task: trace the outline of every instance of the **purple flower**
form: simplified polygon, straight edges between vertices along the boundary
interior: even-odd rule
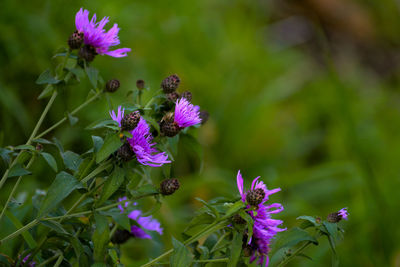
[[[348,220],[348,214],[349,216],[347,209],[348,208],[342,208],[342,209],[338,211],[338,215],[341,216],[341,219]]]
[[[166,163],[172,162],[168,160],[168,155],[164,152],[160,152],[154,147],[157,143],[153,143],[153,137],[150,132],[150,128],[146,121],[141,117],[137,126],[129,132],[132,134],[132,138],[127,138],[127,140],[130,145],[133,152],[134,152],[139,163],[150,166],[155,167],[159,167]],[[118,106],[118,112],[116,115],[114,111],[110,111],[110,115],[113,120],[118,122],[119,126],[121,126],[121,121],[124,116],[124,109]]]
[[[179,98],[176,103],[174,116],[174,120],[177,124],[179,127],[183,128],[195,125],[201,123],[200,112],[199,113],[200,108],[199,106],[195,106],[189,102],[186,98]]]
[[[125,196],[123,197],[118,199],[119,203],[120,202],[122,203],[118,205],[119,210],[120,208],[121,213],[123,213],[128,206],[129,205],[129,201],[127,201],[127,197]]]
[[[142,216],[142,212],[139,210],[133,210],[133,211],[129,213],[128,217],[136,222],[139,225],[132,225],[131,228],[131,233],[136,237],[143,239],[151,239],[151,236],[143,230],[143,229],[151,231],[155,231],[162,235],[163,231],[163,229],[160,224],[157,220],[152,218],[152,216]]]
[[[84,41],[85,45],[89,45],[94,47],[97,53],[101,55],[105,54],[114,57],[123,57],[127,56],[127,52],[131,52],[131,48],[122,48],[111,51],[109,51],[110,47],[115,46],[120,44],[118,36],[119,29],[117,24],[114,24],[112,28],[106,32],[104,27],[109,21],[109,17],[104,17],[100,22],[96,22],[96,13],[89,22],[89,11],[81,8],[76,15],[75,20],[76,28],[79,32],[83,32],[84,36]]]
[[[36,266],[36,262],[34,261],[30,261],[28,262],[29,259],[31,255],[31,253],[28,254],[23,258],[21,264],[22,262],[22,266],[34,267]]]
[[[270,195],[280,191],[281,189],[279,188],[268,190],[266,186],[262,181],[258,181],[259,176],[252,181],[251,190],[262,189],[266,195],[260,204],[258,204],[256,211],[248,211],[249,215],[253,218],[254,222],[253,230],[253,234],[248,245],[251,250],[250,262],[252,262],[258,258],[258,264],[262,265],[265,260],[265,266],[268,266],[269,260],[268,254],[270,250],[269,246],[271,241],[278,232],[287,230],[277,227],[284,222],[280,220],[271,219],[271,215],[283,211],[283,207],[280,203],[275,203],[268,205],[263,204],[268,200]],[[237,177],[237,183],[240,195],[243,202],[246,203],[246,196],[249,191],[245,192],[243,184],[243,179],[239,170]],[[250,206],[246,207],[250,209]]]

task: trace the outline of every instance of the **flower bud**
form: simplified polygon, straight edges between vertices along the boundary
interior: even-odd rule
[[[97,54],[95,47],[94,47],[90,45],[84,45],[84,46],[80,48],[79,55],[79,57],[84,59],[88,62],[92,62]]]
[[[119,80],[115,79],[110,79],[112,80],[107,81],[106,86],[106,91],[112,93],[116,91],[117,91],[120,86],[120,84]]]
[[[144,89],[145,85],[145,84],[144,80],[140,79],[136,81],[136,87],[140,90]]]
[[[174,120],[174,113],[170,112],[171,113],[167,113],[162,119],[160,123],[160,129],[161,133],[165,136],[172,137],[176,135],[180,132],[181,128],[178,125]]]
[[[203,110],[201,111],[200,112],[201,123],[202,125],[204,124],[208,121],[209,115],[209,113],[207,111]]]
[[[84,33],[77,30],[76,29],[72,35],[71,34],[68,40],[68,44],[71,50],[72,49],[77,49],[81,47],[84,41]]]
[[[258,206],[263,201],[265,197],[265,193],[263,189],[261,188],[257,188],[257,189],[249,191],[246,196],[246,201],[252,206]]]
[[[38,151],[42,151],[43,149],[43,145],[39,143],[38,143],[35,148],[37,152]]]
[[[129,143],[125,143],[118,149],[117,154],[117,158],[121,160],[126,162],[132,159],[133,159],[134,155],[135,155],[131,148],[130,144]]]
[[[176,102],[179,97],[179,94],[178,93],[174,91],[174,92],[166,94],[166,99],[167,97],[168,101],[172,102]]]
[[[249,257],[253,255],[255,251],[255,248],[252,246],[248,244],[246,244],[242,246],[243,256],[245,257]]]
[[[140,118],[140,114],[138,111],[134,111],[124,116],[122,120],[121,121],[121,130],[124,131],[130,131],[136,128],[136,127],[139,122]]]
[[[242,218],[239,214],[236,214],[232,217],[232,221],[236,224],[246,224],[246,220]]]
[[[115,244],[122,244],[129,240],[132,236],[131,232],[125,229],[122,230],[118,229],[114,232],[114,233],[112,237],[111,238],[111,242]]]
[[[180,82],[180,78],[175,74],[173,74],[164,79],[161,84],[161,88],[163,89],[164,93],[170,93],[175,91],[178,87]]]
[[[181,96],[181,97],[186,99],[190,102],[192,99],[192,93],[190,91],[186,91],[182,93]]]
[[[160,187],[160,193],[163,195],[170,195],[174,193],[175,191],[179,189],[180,185],[179,181],[175,178],[171,178],[173,179],[166,179],[161,182]]]

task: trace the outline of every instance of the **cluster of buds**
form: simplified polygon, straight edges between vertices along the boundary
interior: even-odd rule
[[[180,94],[176,91],[179,86],[181,80],[180,79],[176,74],[173,74],[164,79],[161,84],[161,87],[166,97],[169,102],[175,102],[180,98],[184,98],[191,102],[192,99],[192,94],[190,91],[186,91]]]

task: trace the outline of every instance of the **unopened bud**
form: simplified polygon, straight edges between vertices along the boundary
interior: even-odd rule
[[[174,113],[170,112],[171,113],[167,113],[162,119],[160,123],[160,129],[161,133],[165,136],[172,137],[176,135],[180,132],[181,128],[178,125],[174,120]]]
[[[201,119],[201,123],[202,125],[206,123],[208,121],[209,117],[209,113],[207,111],[203,110],[201,110],[199,115]]]
[[[232,218],[232,221],[237,224],[245,224],[246,222],[246,220],[242,218],[239,214],[235,214]]]
[[[71,49],[77,49],[81,47],[84,41],[84,33],[77,30],[75,30],[73,34],[71,34],[68,40],[68,44]]]
[[[120,84],[119,80],[115,79],[110,79],[112,80],[107,81],[106,86],[106,91],[112,93],[116,91],[117,91],[120,86]]]
[[[134,111],[124,116],[122,120],[121,121],[121,130],[124,131],[130,131],[136,128],[136,127],[139,122],[140,118],[140,114],[138,111]]]
[[[84,46],[80,48],[79,55],[79,57],[84,59],[88,62],[92,62],[97,54],[95,47],[94,47],[90,45],[84,45]]]
[[[115,244],[122,244],[129,240],[132,236],[131,232],[125,229],[122,230],[118,229],[114,232],[114,233],[112,237],[111,238],[111,242]]]
[[[242,250],[243,250],[243,256],[245,257],[249,257],[253,255],[255,250],[251,245],[246,244],[246,246],[245,244]]]
[[[167,97],[168,101],[172,102],[176,102],[179,97],[179,94],[178,93],[174,91],[174,92],[166,94],[166,99]]]
[[[175,74],[173,74],[164,79],[161,84],[161,88],[163,89],[164,93],[170,93],[175,91],[178,87],[180,83],[180,78]]]
[[[162,195],[170,195],[174,193],[175,191],[179,189],[180,185],[179,181],[175,178],[171,178],[173,179],[166,179],[161,182],[160,187],[160,191]]]
[[[39,143],[37,144],[35,149],[37,150],[35,151],[42,151],[43,149],[43,145]]]
[[[144,89],[145,85],[145,84],[144,80],[140,79],[136,81],[136,87],[140,90]]]
[[[131,148],[130,144],[129,143],[125,143],[118,149],[117,154],[117,158],[121,160],[126,162],[132,159],[133,159],[134,155],[135,155]]]
[[[246,201],[252,206],[258,206],[263,201],[265,197],[265,193],[263,189],[261,188],[257,188],[257,189],[249,191],[246,196]]]
[[[181,96],[183,98],[184,98],[190,102],[192,99],[192,93],[190,91],[186,91],[182,93]]]

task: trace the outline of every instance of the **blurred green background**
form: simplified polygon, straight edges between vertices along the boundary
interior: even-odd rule
[[[376,1],[316,0],[251,1],[247,0],[105,1],[82,1],[38,0],[25,2],[2,0],[0,14],[0,146],[23,144],[47,102],[35,100],[43,88],[35,84],[38,75],[51,65],[51,58],[59,47],[66,46],[67,37],[74,31],[74,16],[81,6],[100,17],[108,16],[120,26],[121,47],[129,47],[133,50],[125,59],[97,56],[93,65],[99,68],[104,79],[118,78],[123,86],[111,98],[114,105],[130,101],[125,96],[128,90],[134,89],[136,80],[143,78],[151,89],[144,97],[148,97],[156,90],[164,77],[176,72],[182,79],[180,91],[191,90],[194,103],[209,111],[210,119],[197,133],[204,150],[204,165],[200,173],[183,146],[173,167],[174,175],[181,179],[182,189],[166,200],[158,217],[166,230],[162,238],[167,247],[149,240],[132,240],[124,246],[124,264],[134,267],[148,257],[157,255],[170,245],[170,235],[177,237],[200,205],[193,197],[200,197],[206,200],[219,196],[237,196],[236,173],[240,168],[248,185],[259,174],[270,188],[281,187],[282,192],[271,197],[271,201],[284,203],[285,211],[275,217],[285,220],[284,226],[289,228],[297,224],[296,217],[300,215],[317,215],[322,217],[347,205],[350,213],[350,220],[342,224],[346,231],[345,238],[338,247],[340,266],[400,266],[400,231],[398,225],[400,205],[400,137],[400,93],[399,88],[400,6],[393,0]],[[79,122],[74,126],[65,125],[50,135],[62,140],[66,148],[82,154],[90,147],[92,132],[83,129],[90,123],[108,116],[107,103],[103,98],[79,113]],[[89,82],[85,81],[77,87],[70,87],[58,97],[43,127],[50,126],[84,100],[90,88]],[[42,159],[33,168],[34,176],[25,177],[19,191],[33,194],[36,188],[46,189],[55,176]],[[324,240],[319,247],[306,250],[315,261],[297,260],[291,266],[330,266],[329,244]],[[10,190],[13,182],[10,178],[5,190]],[[7,193],[1,193],[0,200],[4,203]]]

